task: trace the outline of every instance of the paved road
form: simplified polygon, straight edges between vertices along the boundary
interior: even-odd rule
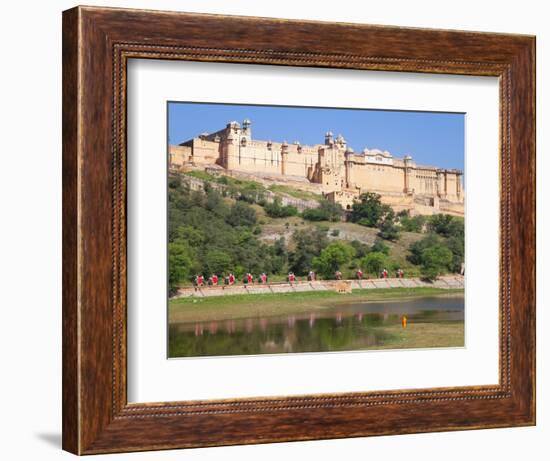
[[[177,295],[173,298],[192,297],[227,296],[227,295],[248,294],[301,292],[331,290],[337,290],[347,283],[353,289],[403,288],[430,287],[447,289],[460,288],[464,288],[464,277],[457,275],[455,276],[442,276],[432,283],[426,282],[418,278],[406,278],[402,279],[392,278],[384,279],[350,280],[339,281],[333,280],[308,282],[304,281],[296,282],[292,284],[286,283],[278,283],[263,285],[259,284],[245,285],[190,288],[179,288]]]

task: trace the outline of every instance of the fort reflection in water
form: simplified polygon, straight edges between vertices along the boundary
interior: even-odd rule
[[[396,341],[395,326],[400,326],[403,314],[407,316],[409,328],[414,328],[414,324],[423,324],[464,323],[464,298],[460,296],[451,297],[430,297],[407,300],[370,303],[349,303],[337,305],[329,309],[315,310],[297,315],[291,315],[264,317],[259,316],[246,318],[215,321],[178,323],[170,325],[170,357],[217,356],[309,352],[346,351],[390,347]]]

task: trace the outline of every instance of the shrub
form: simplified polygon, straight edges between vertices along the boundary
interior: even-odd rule
[[[326,234],[326,230],[320,229],[319,227],[313,230],[298,230],[294,231],[292,238],[294,249],[289,256],[290,269],[297,275],[305,275],[311,270],[313,258],[319,255],[324,248],[329,244]]]
[[[238,201],[232,206],[228,215],[226,218],[226,222],[231,225],[235,227],[243,226],[248,227],[254,226],[256,223],[256,213],[254,209],[245,203]]]
[[[370,250],[370,251],[375,252],[380,252],[386,255],[390,254],[389,253],[390,248],[380,239],[376,239]]]
[[[357,240],[354,240],[350,242],[350,243],[354,249],[356,254],[357,259],[358,258],[362,258],[368,254],[371,250],[371,247]],[[389,247],[388,250],[389,252]]]
[[[429,231],[440,235],[444,237],[455,237],[464,235],[464,222],[463,218],[454,217],[450,215],[446,214],[437,214],[430,217],[427,224]]]
[[[204,265],[206,276],[213,274],[217,274],[220,275],[227,272],[231,269],[232,261],[231,255],[224,251],[219,249],[212,249],[207,252],[204,258]]]
[[[438,236],[434,234],[428,234],[427,236],[411,244],[409,248],[410,253],[407,259],[413,264],[418,265],[422,265],[422,252],[428,248],[442,243],[442,239]]]
[[[319,256],[313,259],[312,263],[315,270],[324,277],[331,278],[333,277],[335,272],[351,261],[355,254],[355,251],[349,243],[342,241],[337,241],[330,244],[324,249],[321,252]]]
[[[272,203],[265,203],[264,208],[268,216],[275,218],[280,218],[298,215],[298,211],[296,207],[289,205],[284,207],[280,198],[276,197]]]
[[[442,245],[434,245],[423,250],[421,254],[422,262],[422,273],[423,277],[429,280],[433,280],[448,270],[452,262],[453,255],[451,251],[446,247]]]
[[[377,227],[379,228],[378,236],[383,239],[387,240],[394,241],[398,240],[399,236],[399,230],[395,223],[395,215],[391,207],[385,214],[383,218],[379,223]]]
[[[408,215],[399,215],[398,213],[399,223],[403,231],[410,232],[420,233],[423,231],[426,221],[426,217],[421,215],[411,217],[407,214]]]
[[[192,256],[191,251],[186,242],[172,242],[168,244],[168,253],[169,267],[168,272],[169,294],[174,294],[178,287],[180,282],[186,279],[190,276],[192,263]]]
[[[382,204],[379,196],[381,195],[369,192],[361,195],[359,201],[356,201],[352,206],[352,210],[350,216],[350,221],[369,227],[377,227],[388,207]]]
[[[340,221],[343,215],[343,210],[341,205],[325,200],[321,200],[319,207],[307,209],[302,213],[302,217],[307,220],[314,221],[330,221],[335,222]]]
[[[367,273],[378,275],[386,267],[387,263],[387,257],[384,253],[378,252],[372,252],[367,255],[361,260],[361,265]]]

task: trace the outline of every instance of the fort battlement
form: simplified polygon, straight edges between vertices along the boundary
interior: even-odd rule
[[[324,144],[303,145],[298,142],[260,140],[252,138],[252,124],[249,119],[242,122],[231,121],[225,127],[211,134],[203,133],[178,145],[169,145],[169,167],[174,171],[188,167],[208,169],[215,166],[227,172],[238,172],[251,175],[263,175],[286,178],[292,184],[298,178],[311,184],[329,199],[349,209],[353,203],[363,192],[374,192],[380,194],[383,201],[401,209],[410,209],[413,213],[430,214],[446,210],[451,214],[464,215],[464,195],[462,187],[462,172],[457,169],[447,169],[417,164],[410,155],[397,159],[388,151],[366,148],[358,154],[349,148],[343,135],[334,136],[332,132],[326,132]]]

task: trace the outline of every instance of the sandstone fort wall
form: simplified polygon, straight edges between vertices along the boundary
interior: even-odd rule
[[[461,171],[417,165],[409,155],[402,159],[395,158],[388,152],[374,149],[355,154],[340,134],[336,139],[329,131],[326,135],[324,144],[308,145],[252,139],[251,121],[245,120],[241,126],[238,122],[229,122],[226,127],[211,134],[203,134],[176,146],[169,146],[169,156],[170,168],[181,169],[187,166],[203,168],[215,167],[244,174],[280,176],[289,180],[302,180],[319,185],[321,191],[328,199],[339,203],[346,208],[363,192],[375,192],[381,194],[384,202],[405,209],[412,207],[422,214],[429,214],[444,208],[454,214],[463,214],[464,195],[462,190]]]

